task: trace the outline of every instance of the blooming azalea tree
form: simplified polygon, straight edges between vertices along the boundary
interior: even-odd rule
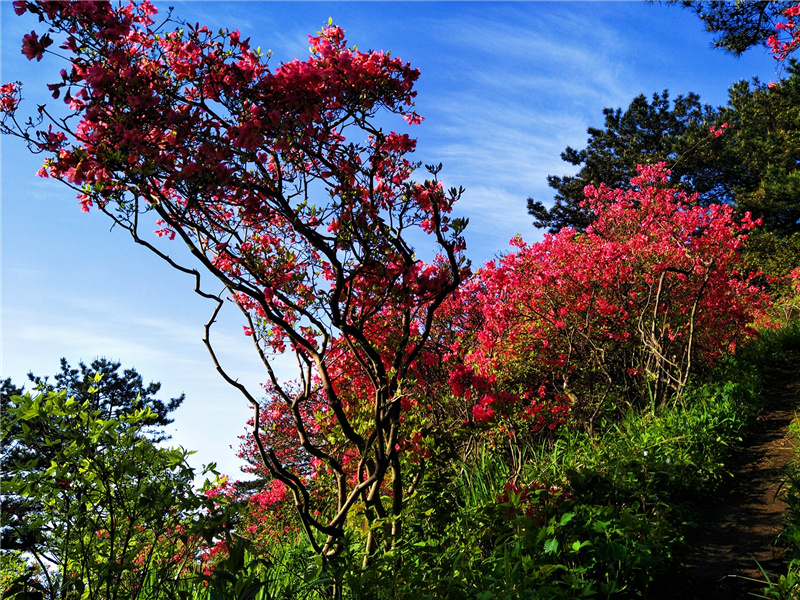
[[[475,422],[515,427],[517,432],[555,428],[570,410],[588,428],[610,394],[625,402],[639,402],[650,395],[657,404],[669,394],[681,394],[690,376],[756,333],[751,326],[769,306],[769,298],[741,270],[740,252],[748,231],[757,225],[748,215],[738,221],[732,208],[726,205],[698,206],[696,198],[667,187],[669,173],[663,164],[641,167],[629,190],[586,187],[586,203],[596,218],[583,234],[567,227],[530,246],[519,239],[511,240],[518,250],[484,266],[450,303],[460,302],[465,312],[478,312],[480,324],[474,337],[464,336],[456,349],[460,358],[452,363],[450,382],[455,395],[472,401],[471,419]]]
[[[19,120],[20,83],[5,84],[0,91],[3,132],[18,136],[47,157],[39,175],[59,179],[77,191],[82,210],[99,209],[141,244],[180,271],[194,275],[197,293],[218,303],[205,328],[205,341],[218,372],[247,397],[254,407],[253,440],[264,467],[290,494],[313,549],[327,557],[337,553],[348,514],[358,502],[368,519],[390,517],[397,523],[407,488],[399,459],[403,408],[418,395],[412,372],[429,338],[436,313],[467,272],[461,233],[466,221],[449,216],[462,190],[445,191],[432,166],[433,178],[420,184],[410,180],[417,165],[408,159],[417,142],[406,134],[382,131],[373,121],[380,110],[401,116],[410,125],[422,120],[413,110],[414,84],[420,73],[389,53],[349,50],[342,30],[330,24],[310,40],[311,57],[270,68],[264,56],[233,30],[215,34],[204,27],[184,24],[170,31],[170,16],[157,25],[157,10],[146,0],[113,7],[109,2],[15,2],[15,12],[36,14],[48,32],[25,35],[22,53],[39,61],[58,38],[70,62],[50,89],[55,98],[62,96],[69,111],[65,118],[41,106],[38,120]],[[265,368],[270,405],[267,420],[255,395],[230,377],[215,356],[209,332],[226,296],[242,310],[252,340]],[[197,264],[182,265],[145,231],[154,220],[157,235],[184,242]],[[287,352],[295,354],[300,372],[296,382],[280,381],[269,359]],[[407,240],[412,231],[430,236],[439,253],[425,264]],[[265,444],[259,429],[281,426],[285,446]],[[201,272],[224,285],[218,296],[201,286]],[[392,490],[388,506],[380,490]],[[374,551],[378,542],[370,536],[367,548]]]

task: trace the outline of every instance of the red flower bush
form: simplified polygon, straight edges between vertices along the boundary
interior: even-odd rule
[[[568,410],[589,427],[606,400],[638,402],[651,396],[657,403],[670,393],[681,394],[691,373],[709,367],[717,358],[756,333],[751,325],[769,307],[769,298],[742,273],[739,252],[748,230],[757,225],[747,215],[739,222],[730,206],[699,207],[693,197],[666,187],[669,173],[662,165],[641,168],[631,191],[586,187],[587,202],[598,218],[583,235],[567,228],[531,246],[515,238],[516,251],[486,265],[457,295],[462,311],[477,313],[480,324],[473,335],[462,342],[449,375],[454,395],[473,400],[472,419],[478,423],[500,423],[501,417],[534,418],[517,424],[517,432],[552,428],[563,421]]]

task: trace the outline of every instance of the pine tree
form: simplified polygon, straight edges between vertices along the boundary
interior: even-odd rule
[[[582,168],[575,176],[548,175],[548,185],[556,190],[555,205],[548,210],[541,201],[528,198],[528,211],[535,219],[534,226],[555,232],[566,226],[582,231],[591,223],[591,214],[580,205],[584,199],[584,188],[589,185],[599,186],[602,182],[612,188],[626,189],[639,164],[652,164],[665,161],[672,170],[671,187],[700,194],[702,203],[729,202],[736,176],[733,170],[717,160],[721,142],[708,131],[718,117],[717,111],[708,105],[702,105],[697,94],[679,95],[670,103],[668,90],[660,94],[654,93],[651,102],[642,94],[634,98],[623,114],[621,108],[604,108],[605,125],[603,129],[589,127],[586,149],[580,150],[569,147],[560,155],[565,162]]]

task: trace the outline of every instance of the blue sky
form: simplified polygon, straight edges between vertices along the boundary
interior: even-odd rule
[[[558,155],[566,146],[585,147],[587,126],[602,126],[602,107],[626,107],[634,96],[669,89],[672,96],[695,91],[709,105],[725,104],[729,85],[743,78],[775,79],[776,62],[760,48],[738,59],[711,49],[712,40],[695,16],[679,8],[641,2],[347,2],[153,2],[159,9],[175,6],[175,17],[217,28],[239,29],[256,46],[273,51],[272,65],[308,55],[307,38],[332,17],[360,49],[386,49],[421,70],[416,110],[427,119],[412,131],[419,138],[417,160],[445,164],[441,176],[447,186],[464,186],[467,191],[456,212],[471,218],[467,233],[468,253],[476,266],[507,250],[509,239],[519,233],[528,241],[539,237],[526,211],[526,197],[553,200],[545,176],[574,172]],[[214,306],[192,293],[192,280],[174,271],[111,226],[103,214],[82,214],[73,193],[63,185],[34,176],[42,161],[16,139],[1,139],[2,315],[0,374],[22,384],[28,371],[41,375],[54,374],[63,355],[74,365],[101,355],[137,369],[146,380],[162,381],[164,398],[186,392],[187,399],[170,428],[174,443],[195,451],[193,466],[216,461],[222,471],[236,476],[239,462],[232,453],[250,413],[246,401],[217,375],[201,341],[202,329]],[[40,63],[27,61],[20,52],[22,36],[40,25],[30,15],[15,17],[10,2],[0,2],[0,82],[24,81],[23,111],[34,112],[36,105],[50,101],[44,84],[56,81],[61,61],[49,55]],[[264,376],[234,307],[227,307],[212,335],[223,365],[256,392]]]

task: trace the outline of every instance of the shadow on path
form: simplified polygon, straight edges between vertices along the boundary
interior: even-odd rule
[[[781,468],[797,454],[788,436],[788,429],[800,401],[800,365],[795,364],[775,369],[767,375],[764,393],[764,412],[746,441],[747,446],[737,450],[731,458],[730,470],[734,473],[733,479],[721,489],[712,506],[701,507],[697,518],[698,528],[687,535],[687,542],[690,549],[673,572],[662,579],[649,596],[654,600],[737,600],[763,594],[765,579],[758,567],[759,563],[772,580],[787,572],[779,548],[775,548],[775,541],[782,528],[786,506],[781,500]]]

